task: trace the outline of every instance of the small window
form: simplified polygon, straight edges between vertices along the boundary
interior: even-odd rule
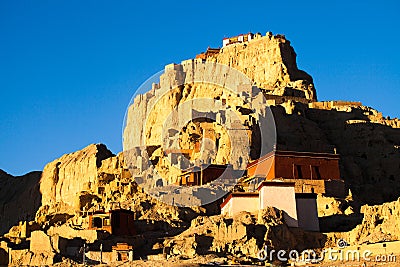
[[[102,218],[98,217],[94,217],[92,223],[92,227],[95,228],[101,228],[103,227]]]
[[[315,179],[313,178],[320,180],[322,179],[321,176],[319,168],[319,166],[312,166],[312,178]]]
[[[301,165],[295,165],[296,171],[297,173],[297,177],[295,178],[302,179],[303,179],[303,177]]]

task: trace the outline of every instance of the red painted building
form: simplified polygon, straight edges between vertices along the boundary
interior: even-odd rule
[[[268,180],[272,180],[276,178],[291,179],[329,180],[340,180],[339,161],[340,156],[336,154],[307,152],[281,151],[273,151],[248,164],[247,169],[248,178],[257,177],[264,177]]]
[[[134,223],[134,214],[131,210],[117,209],[109,212],[99,211],[95,212],[89,216],[89,229],[96,230],[103,230],[108,232],[114,235],[134,235],[135,231],[133,223]]]
[[[228,177],[231,175],[232,167],[231,165],[222,165],[212,164],[208,165],[203,163],[201,166],[195,166],[187,169],[183,171],[179,178],[178,185],[183,186],[198,186],[206,184],[217,179],[221,177]]]

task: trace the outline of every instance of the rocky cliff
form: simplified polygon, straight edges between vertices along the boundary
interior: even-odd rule
[[[232,218],[221,215],[206,217],[199,217],[193,220],[190,228],[171,239],[165,241],[165,246],[170,257],[179,256],[194,257],[197,255],[205,255],[211,253],[218,253],[223,252],[225,256],[231,256],[242,260],[257,261],[260,249],[266,246],[277,251],[281,249],[285,250],[296,249],[301,251],[307,248],[320,248],[324,246],[325,240],[325,235],[318,233],[307,233],[299,229],[290,228],[284,223],[283,212],[272,207],[255,213],[241,212]]]
[[[400,198],[396,201],[390,202],[380,205],[376,205],[372,206],[366,205],[361,208],[361,212],[363,215],[363,219],[361,224],[356,226],[350,233],[349,240],[351,242],[360,244],[365,243],[374,243],[386,241],[391,241],[400,240],[400,230],[398,226],[398,222],[400,221]]]
[[[57,221],[57,214],[69,215],[60,218],[64,220],[74,216],[76,220],[85,212],[91,212],[99,210],[109,210],[117,208],[122,208],[135,211],[137,219],[153,219],[166,222],[172,225],[176,222],[190,222],[190,219],[199,214],[206,214],[209,210],[212,214],[219,211],[211,207],[184,209],[169,206],[156,200],[143,192],[136,184],[131,174],[124,166],[123,154],[114,155],[102,144],[93,144],[79,151],[65,155],[45,166],[40,182],[40,194],[42,198],[41,204],[36,214],[36,221],[42,224],[51,225]]]
[[[311,76],[297,68],[296,55],[288,40],[283,36],[269,33],[265,36],[258,35],[250,42],[233,44],[222,48],[218,53],[204,59],[187,60],[177,64],[166,65],[164,72],[159,78],[159,82],[140,89],[148,92],[144,94],[136,95],[127,112],[123,141],[128,167],[134,175],[146,177],[144,187],[153,189],[157,183],[170,184],[176,183],[181,170],[196,164],[231,164],[234,170],[244,170],[250,159],[257,159],[264,148],[271,150],[275,143],[275,125],[268,115],[267,101],[279,97],[298,100],[305,103],[316,100],[316,94]],[[269,146],[260,142],[266,139],[259,136],[260,119],[265,115],[272,137]],[[168,154],[170,150],[181,151],[192,151],[178,159],[172,161]]]
[[[282,35],[274,35],[269,31],[265,36],[257,35],[255,39],[248,42],[229,45],[221,49],[220,53],[207,60],[215,60],[219,63],[224,64],[239,70],[249,77],[259,87],[265,89],[268,94],[303,97],[309,100],[315,100],[317,99],[312,77],[304,71],[298,69],[296,59],[296,54],[289,41]]]
[[[0,171],[0,234],[3,234],[9,230],[11,226],[18,224],[19,221],[29,221],[34,219],[34,215],[41,204],[41,195],[39,192],[39,181],[41,176],[41,172],[32,172],[22,176],[16,177],[12,176],[1,170]]]
[[[79,201],[79,196],[98,184],[98,168],[102,166],[102,161],[113,156],[113,154],[103,145],[91,145],[81,150],[70,154],[67,154],[45,166],[40,182],[40,191],[42,195],[42,207],[47,207],[51,209],[61,209],[65,212],[74,212],[80,210]],[[116,168],[119,166],[113,166]]]

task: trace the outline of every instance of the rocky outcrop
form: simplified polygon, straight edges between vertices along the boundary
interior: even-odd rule
[[[79,195],[84,192],[89,190],[98,184],[98,168],[100,168],[103,160],[113,156],[113,154],[107,149],[105,145],[99,144],[97,145],[91,145],[79,151],[69,154],[67,154],[45,166],[40,182],[40,191],[42,195],[42,208],[53,210],[60,212],[73,213],[80,210]]]
[[[324,246],[325,235],[314,233],[307,233],[300,229],[290,228],[284,223],[283,212],[275,208],[270,207],[255,213],[241,212],[231,218],[220,215],[208,217],[199,217],[193,220],[190,228],[181,234],[175,237],[171,240],[167,240],[164,244],[170,256],[191,257],[213,253],[218,254],[229,255],[243,259],[248,259],[257,261],[259,251],[266,246],[270,249],[280,250],[281,249],[286,250],[297,249],[302,250],[306,248],[319,248]]]
[[[260,150],[271,150],[275,140],[275,129],[271,114],[261,91],[252,87],[252,82],[242,73],[225,65],[195,60],[188,60],[178,64],[167,65],[164,72],[160,77],[160,84],[153,84],[151,90],[145,94],[136,96],[133,102],[128,108],[124,130],[124,155],[127,166],[139,185],[152,195],[158,197],[167,203],[182,206],[200,206],[213,202],[231,189],[244,171],[251,156],[257,158]],[[226,175],[217,183],[208,183],[207,188],[196,189],[191,187],[175,188],[185,169],[205,164],[232,165],[232,175]],[[261,131],[259,125],[265,128]],[[267,134],[269,138],[262,138]]]
[[[337,228],[338,224],[344,223],[348,226],[353,224],[350,230],[344,231],[336,231],[327,233],[327,239],[326,246],[335,246],[339,239],[343,239],[350,245],[372,244],[390,241],[400,240],[400,228],[397,226],[400,219],[400,198],[397,200],[392,202],[388,202],[381,205],[375,205],[371,206],[367,205],[362,206],[360,210],[361,214],[342,215],[341,219],[338,215],[336,222],[332,220],[330,223]],[[358,223],[354,224],[354,216],[359,216],[360,218]]]
[[[54,247],[58,241],[58,237],[52,237],[48,236],[45,232],[41,231],[33,231],[30,240],[30,244],[29,249],[15,250],[10,251],[10,256],[11,262],[9,262],[9,266],[19,266],[23,265],[34,266],[51,265],[57,262],[56,254],[58,249]]]
[[[367,242],[371,243],[375,243],[385,241],[389,241],[400,240],[400,228],[398,227],[398,223],[400,220],[400,198],[396,201],[390,202],[380,205],[368,206],[370,205],[365,205],[361,208],[361,212],[364,216],[361,224],[357,226],[350,233],[349,240],[352,242],[361,244]]]
[[[329,143],[341,157],[340,163],[341,173],[343,178],[355,197],[364,203],[373,204],[380,204],[384,202],[396,200],[399,196],[400,186],[398,178],[400,177],[400,152],[399,148],[400,140],[400,129],[385,125],[386,120],[382,118],[377,118],[377,112],[369,108],[362,106],[353,106],[349,105],[340,109],[329,109],[309,108],[300,113],[302,118],[311,122],[323,133],[324,139],[329,141]],[[297,116],[283,118],[282,123],[287,123],[292,126],[291,121],[299,120]],[[296,138],[296,129],[293,128],[288,131],[293,133],[293,138]]]
[[[234,170],[244,170],[250,158],[255,159],[259,157],[259,150],[264,147],[257,136],[257,128],[260,117],[265,116],[267,99],[282,96],[307,102],[317,99],[311,76],[297,68],[296,55],[288,40],[281,35],[274,36],[269,32],[266,36],[256,35],[255,39],[248,42],[232,44],[221,49],[219,53],[202,60],[187,60],[177,64],[167,65],[157,84],[146,84],[139,90],[149,90],[144,94],[136,95],[134,100],[128,108],[123,138],[128,167],[133,173],[147,178],[148,184],[139,184],[143,187],[153,189],[160,179],[165,184],[176,183],[181,170],[191,167],[190,163],[232,164]],[[168,150],[191,150],[189,154],[173,160],[166,156]],[[268,121],[268,125],[275,130],[272,121]],[[201,143],[205,139],[210,140],[210,144]],[[271,138],[271,149],[274,144],[274,138]],[[253,85],[257,85],[260,89],[256,90]],[[221,106],[214,106],[217,101]],[[150,160],[156,164],[148,164]],[[237,131],[232,134],[232,128]]]
[[[272,95],[283,95],[278,92],[282,87],[306,92],[304,96],[287,96],[271,101],[276,126],[277,140],[276,145],[279,150],[286,150],[337,153],[341,155],[340,169],[347,188],[351,190],[355,197],[363,203],[378,204],[397,199],[400,186],[397,179],[400,175],[400,136],[398,119],[384,118],[381,113],[358,102],[338,101],[315,102],[316,99],[311,77],[297,69],[295,55],[289,41],[283,37],[267,34],[267,36],[260,36],[248,42],[231,44],[223,48],[217,53],[208,57],[205,62],[215,62],[228,65],[244,73],[256,84],[263,89],[264,94],[269,102]],[[217,86],[201,86],[197,84],[188,84],[174,89],[159,101],[158,97],[175,83],[187,79],[177,74],[176,65],[169,65],[159,84],[143,95],[138,95],[128,110],[127,123],[124,133],[124,139],[146,140],[147,144],[152,146],[151,153],[144,155],[139,151],[134,153],[134,160],[130,161],[135,170],[149,169],[145,176],[151,176],[156,168],[168,180],[174,182],[179,173],[179,167],[185,166],[177,159],[175,167],[164,154],[162,146],[169,142],[181,140],[179,144],[182,149],[196,149],[196,143],[189,140],[206,138],[219,145],[208,154],[216,154],[210,161],[217,164],[231,163],[237,168],[240,164],[240,157],[231,157],[229,151],[232,146],[224,135],[224,131],[217,124],[198,122],[195,126],[196,130],[190,131],[193,125],[185,125],[187,131],[177,131],[165,134],[163,139],[162,126],[174,109],[187,101],[199,98],[219,99],[225,101],[228,106],[250,108],[234,95],[230,96]],[[248,126],[254,117],[242,118],[242,126],[254,135],[250,139],[250,157],[242,159],[242,163],[250,159],[256,159],[259,155],[257,148],[261,147],[253,127]],[[304,88],[296,87],[293,83],[309,84]],[[144,165],[150,160],[158,163],[153,166]],[[248,102],[256,103],[259,98],[255,97]],[[178,114],[187,114],[186,109],[182,109]],[[148,179],[154,187],[155,181]],[[190,160],[195,161],[193,156],[190,154]],[[230,127],[229,123],[222,126]],[[190,62],[186,64],[197,64]],[[221,139],[217,142],[219,135]]]
[[[18,221],[33,220],[36,212],[40,205],[42,195],[39,192],[39,181],[41,176],[41,172],[32,172],[22,176],[16,177],[8,174],[1,170],[0,171],[0,234],[3,234],[9,230],[11,226],[18,224]]]
[[[76,227],[84,227],[82,217],[87,212],[102,210],[108,211],[117,208],[122,208],[134,211],[137,220],[152,220],[165,222],[170,225],[175,225],[183,222],[190,223],[190,220],[200,214],[214,214],[218,212],[218,203],[203,207],[185,208],[180,208],[162,203],[143,192],[136,184],[131,174],[124,166],[123,153],[115,156],[103,145],[89,145],[89,146],[79,151],[65,155],[47,165],[44,170],[40,184],[40,190],[43,197],[42,204],[36,214],[36,221],[47,228],[56,225],[61,225],[68,222]],[[74,236],[74,231],[72,229],[64,231],[70,237]],[[58,230],[54,228],[53,232]]]
[[[292,96],[312,100],[316,100],[316,92],[313,83],[312,77],[304,71],[298,69],[296,59],[296,54],[289,41],[282,35],[274,35],[269,32],[264,36],[258,36],[253,40],[243,43],[238,43],[229,45],[221,49],[220,53],[215,55],[207,60],[214,60],[219,63],[227,65],[236,69],[242,72],[249,77],[258,87],[266,90],[268,94]]]

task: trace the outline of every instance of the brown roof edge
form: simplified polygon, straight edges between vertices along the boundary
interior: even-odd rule
[[[275,153],[277,155],[281,155],[292,156],[290,155],[297,156],[301,156],[320,157],[337,158],[341,158],[339,154],[330,153],[326,152],[321,152],[303,151],[293,151],[287,150],[289,151],[283,150],[276,150]]]
[[[263,181],[265,182],[261,182],[257,189],[259,191],[262,187],[267,186],[272,186],[289,187],[293,187],[295,186],[295,182],[288,182],[272,181]]]
[[[193,166],[186,169],[182,170],[182,174],[179,176],[192,172],[196,172],[210,168],[216,168],[223,169],[232,168],[232,164],[202,164],[199,166]]]
[[[225,200],[220,204],[220,208],[222,209],[229,201],[232,197],[232,193],[229,193],[229,194]]]
[[[251,162],[247,165],[247,168],[251,167],[261,162],[274,155],[277,156],[300,156],[315,157],[319,157],[340,159],[340,155],[338,154],[329,153],[323,152],[309,152],[299,151],[273,150],[264,155],[257,159]]]

